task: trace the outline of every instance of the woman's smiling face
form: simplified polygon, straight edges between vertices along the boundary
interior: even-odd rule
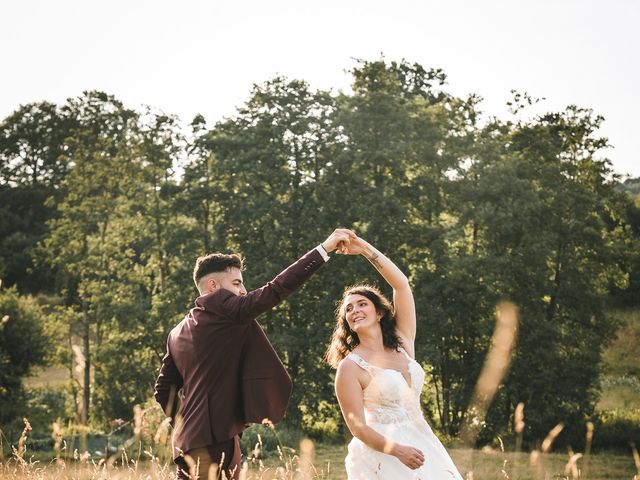
[[[377,324],[380,316],[376,310],[374,304],[365,296],[358,294],[349,294],[345,300],[343,305],[345,316],[351,330],[357,332]]]

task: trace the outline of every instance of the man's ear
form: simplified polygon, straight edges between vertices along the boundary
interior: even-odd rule
[[[220,287],[220,286],[212,276],[211,278],[207,279],[207,287],[210,292],[214,291]]]

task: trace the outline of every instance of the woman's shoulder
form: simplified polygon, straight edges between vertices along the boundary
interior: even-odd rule
[[[350,352],[339,362],[337,369],[338,374],[343,373],[341,374],[359,373],[359,371],[367,366],[367,364],[361,356],[354,352]]]
[[[360,388],[365,389],[371,379],[371,372],[368,364],[361,359],[356,353],[351,352],[347,356],[340,361],[337,368],[335,382],[342,385],[353,385],[358,384]]]

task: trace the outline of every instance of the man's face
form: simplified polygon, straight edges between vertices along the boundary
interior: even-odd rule
[[[243,281],[243,278],[241,270],[235,267],[231,267],[226,270],[215,275],[216,285],[230,291],[238,296],[243,296],[247,294]]]

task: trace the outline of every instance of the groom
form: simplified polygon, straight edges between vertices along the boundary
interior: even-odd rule
[[[299,287],[328,260],[328,253],[348,244],[355,234],[347,229],[336,229],[325,241],[307,253],[264,286],[247,293],[242,276],[243,264],[241,256],[216,253],[197,258],[193,277],[200,294],[194,307],[168,335],[167,348],[155,386],[155,397],[168,417],[174,418],[173,457],[178,466],[177,477],[181,479],[197,476],[201,479],[207,479],[210,466],[214,464],[230,478],[238,479],[241,454],[237,437],[249,423],[278,422],[284,415],[292,390],[292,381],[255,318],[278,304]],[[179,401],[178,392],[181,388],[184,396]]]

